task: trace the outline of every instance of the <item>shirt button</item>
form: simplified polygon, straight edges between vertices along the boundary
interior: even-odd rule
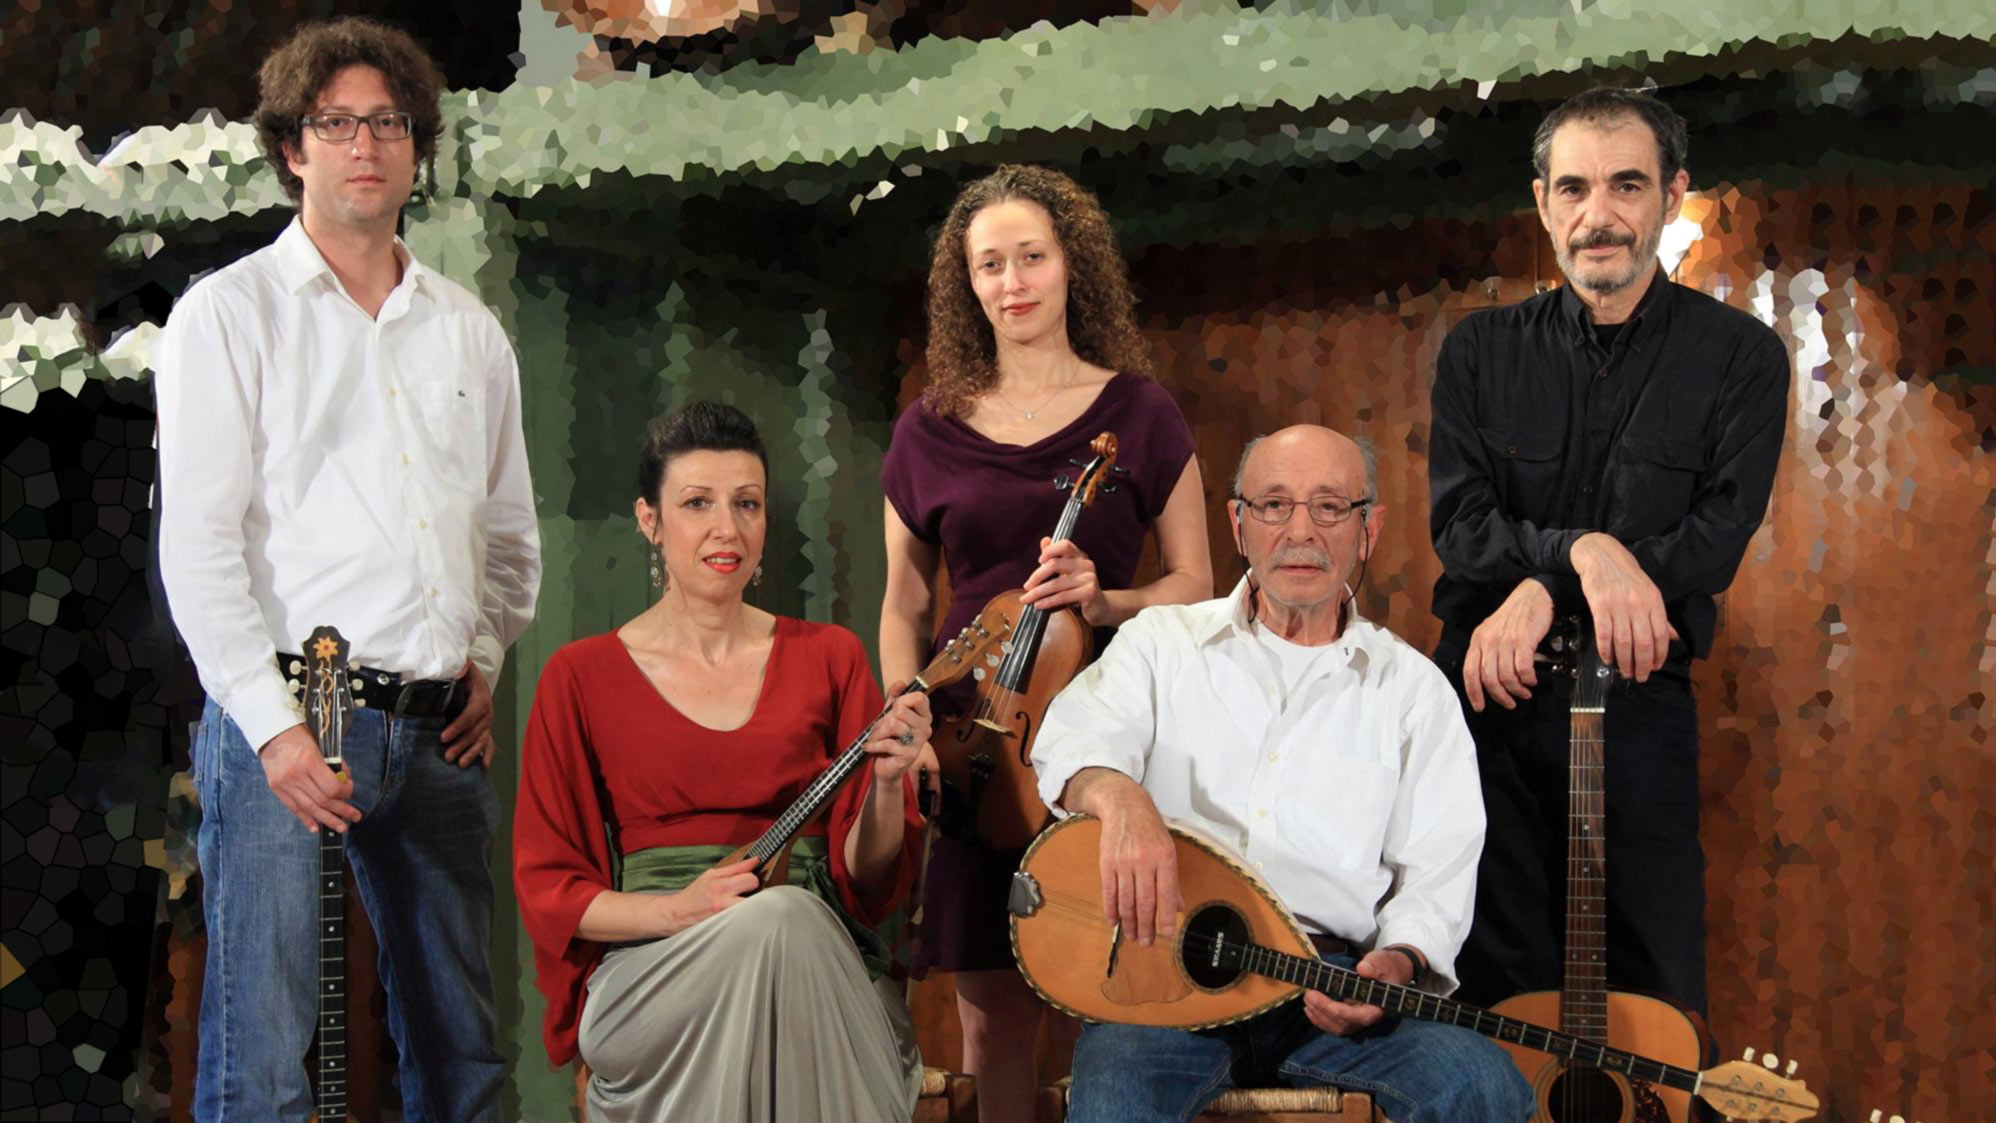
[[[427,519],[419,519],[419,529],[424,529],[425,531],[428,527]]]
[[[409,465],[412,463],[411,458],[408,453],[404,452],[401,455],[401,460],[404,465]]]
[[[433,600],[439,596],[439,591],[433,587],[428,593]]]
[[[391,397],[397,397],[397,390],[393,387],[388,388],[388,395]]]
[[[1271,763],[1277,761],[1278,757],[1277,753],[1272,752],[1268,755],[1268,759]]]
[[[1256,811],[1257,817],[1263,819],[1267,818],[1268,812],[1264,809]]]
[[[1260,870],[1263,868],[1263,862],[1257,861],[1253,863],[1255,869]]]

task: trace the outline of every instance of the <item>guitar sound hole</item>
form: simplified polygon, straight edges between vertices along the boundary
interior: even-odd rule
[[[1245,973],[1240,961],[1241,952],[1248,946],[1251,936],[1248,924],[1239,912],[1225,903],[1212,903],[1195,910],[1187,919],[1181,947],[1181,957],[1187,974],[1197,986],[1210,990],[1219,990],[1231,985]],[[1216,947],[1228,950],[1219,963],[1213,962]]]
[[[1623,1117],[1624,1099],[1621,1087],[1606,1073],[1596,1069],[1576,1067],[1561,1072],[1546,1088],[1545,1105],[1548,1114],[1555,1123],[1615,1123]]]

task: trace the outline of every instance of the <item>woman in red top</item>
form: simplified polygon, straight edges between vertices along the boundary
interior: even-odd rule
[[[515,882],[547,1007],[543,1036],[554,1063],[580,1055],[589,1068],[588,1113],[593,1120],[907,1120],[916,1090],[855,941],[880,957],[872,932],[906,887],[919,834],[908,767],[932,727],[924,696],[899,698],[866,744],[872,759],[840,791],[823,823],[797,840],[789,884],[746,896],[757,884],[747,861],[715,868],[721,857],[762,833],[882,710],[883,702],[858,639],[844,629],[773,616],[742,601],[745,587],[758,578],[765,539],[766,453],[750,419],[728,405],[696,403],[653,425],[641,464],[636,512],[664,597],[616,632],[563,646],[543,670],[525,737],[514,834]]]

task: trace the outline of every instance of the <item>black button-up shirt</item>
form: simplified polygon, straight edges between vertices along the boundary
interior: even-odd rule
[[[1597,337],[1586,306],[1565,286],[1508,307],[1473,313],[1449,333],[1440,352],[1433,395],[1430,457],[1431,533],[1443,567],[1432,604],[1444,627],[1442,651],[1459,656],[1473,630],[1525,579],[1539,579],[1552,592],[1557,613],[1590,619],[1568,555],[1572,543],[1587,531],[1605,531],[1627,547],[1659,590],[1678,635],[1665,668],[1683,674],[1690,659],[1708,654],[1716,623],[1714,596],[1727,588],[1767,505],[1785,430],[1790,363],[1779,336],[1751,316],[1669,280],[1659,270],[1635,312],[1605,346]]]

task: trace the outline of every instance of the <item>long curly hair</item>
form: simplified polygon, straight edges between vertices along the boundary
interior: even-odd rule
[[[1114,371],[1150,372],[1149,348],[1137,328],[1127,269],[1106,214],[1093,194],[1062,173],[1033,165],[1005,165],[961,189],[936,238],[928,281],[927,384],[921,401],[942,417],[959,415],[997,382],[994,332],[971,286],[965,242],[968,226],[979,211],[998,203],[1017,200],[1033,202],[1048,212],[1067,270],[1066,326],[1070,345],[1081,359]]]

